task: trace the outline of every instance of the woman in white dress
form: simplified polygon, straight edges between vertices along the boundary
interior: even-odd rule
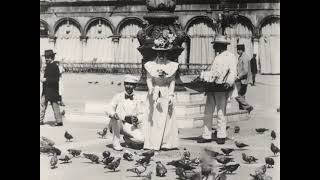
[[[147,104],[149,112],[147,116],[147,120],[145,126],[145,138],[144,149],[162,150],[166,151],[176,149],[178,148],[178,129],[176,123],[174,109],[175,109],[174,102],[175,77],[178,67],[178,63],[167,60],[165,56],[168,49],[162,49],[152,48],[157,51],[157,57],[154,61],[150,61],[145,64],[145,68],[147,72],[147,83],[148,89]]]

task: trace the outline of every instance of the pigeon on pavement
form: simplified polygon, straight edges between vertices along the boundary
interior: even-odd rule
[[[132,159],[133,155],[131,154],[126,152],[123,154],[123,158],[128,161],[133,161],[133,157]]]
[[[240,131],[240,127],[239,126],[235,126],[234,129],[234,133],[239,133]]]
[[[234,159],[235,158],[231,158],[223,155],[220,155],[215,158],[219,163],[220,163],[224,165],[225,165],[230,162],[235,162],[233,161]]]
[[[162,161],[157,161],[156,164],[156,176],[164,177],[166,175],[167,171],[166,167],[160,162]]]
[[[230,156],[228,155],[234,151],[234,149],[230,148],[221,148],[221,150],[226,156]]]
[[[82,151],[81,150],[73,149],[68,149],[67,151],[74,157],[79,156],[80,155]]]
[[[261,134],[264,133],[264,132],[269,130],[270,129],[262,128],[257,128],[255,129],[257,133]]]
[[[204,150],[208,155],[212,157],[217,157],[215,156],[221,155],[221,154],[210,149],[206,148],[204,148]]]
[[[104,165],[107,165],[111,163],[112,162],[114,162],[112,161],[116,158],[112,156],[105,158],[101,161]]]
[[[108,151],[104,151],[102,154],[102,155],[104,159],[110,157],[111,153]]]
[[[236,141],[235,142],[236,147],[240,148],[241,149],[245,147],[250,146],[248,145],[247,144]]]
[[[277,153],[280,153],[280,149],[272,143],[271,144],[271,151],[275,154],[273,155],[277,155]]]
[[[150,163],[151,157],[149,156],[145,156],[147,157],[144,157],[136,161],[137,163],[135,164],[139,164],[142,165],[145,161],[148,165]]]
[[[53,169],[56,168],[57,162],[58,164],[58,159],[56,154],[53,154],[55,155],[51,158],[50,162],[50,166],[52,170]]]
[[[99,164],[100,162],[99,161],[99,157],[96,155],[95,154],[83,153],[83,156],[88,159],[91,160],[92,164],[93,163]]]
[[[227,165],[220,168],[219,172],[233,173],[233,172],[237,170],[240,165],[241,164],[234,164],[232,165]]]
[[[67,163],[73,158],[67,154],[63,155],[58,159],[64,162],[65,163]]]
[[[244,153],[242,153],[242,159],[246,162],[250,164],[252,163],[250,162],[256,162],[258,159],[253,156],[248,156]]]
[[[104,168],[108,168],[107,169],[115,171],[119,166],[120,164],[121,158],[118,158],[118,159],[106,165]]]
[[[100,135],[100,138],[105,138],[106,134],[107,134],[108,128],[104,128],[103,131],[98,131],[97,134]]]
[[[276,138],[276,134],[274,130],[272,130],[271,134],[272,140],[275,140]]]
[[[70,133],[69,134],[66,130],[64,136],[65,137],[67,141],[72,141],[70,140],[74,138],[73,137]]]
[[[147,167],[146,161],[145,163],[144,163],[141,165],[134,168],[128,169],[127,168],[127,172],[132,172],[137,174],[137,176],[139,176],[144,172],[146,171]]]
[[[273,168],[274,164],[275,163],[273,158],[269,157],[266,157],[265,160],[266,163],[268,168],[270,167]]]

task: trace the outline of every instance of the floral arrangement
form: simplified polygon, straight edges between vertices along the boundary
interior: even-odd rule
[[[163,77],[169,74],[167,73],[163,70],[162,69],[158,69],[157,71],[159,75],[159,77]]]
[[[162,48],[167,49],[171,48],[173,43],[176,38],[176,35],[172,34],[169,30],[165,29],[163,31],[159,33],[159,36],[154,40],[155,48]]]

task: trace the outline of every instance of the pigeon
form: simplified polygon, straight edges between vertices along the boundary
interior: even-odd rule
[[[65,112],[66,113],[64,109],[61,113],[62,116],[65,116]]]
[[[221,148],[221,150],[226,156],[230,156],[228,155],[234,151],[234,149],[230,148]]]
[[[137,167],[129,169],[127,169],[127,172],[132,172],[138,174],[136,175],[140,177],[141,174],[146,171],[147,167],[146,161],[145,163],[144,163],[141,165]]]
[[[110,157],[104,158],[101,162],[105,165],[107,165],[111,163],[111,161],[112,163],[115,158],[111,156]]]
[[[166,167],[160,162],[162,161],[157,161],[156,164],[156,176],[164,177],[166,175],[167,171]]]
[[[111,81],[111,85],[115,84],[113,83],[115,82]]]
[[[96,81],[95,80],[94,84],[98,84],[100,82]]]
[[[51,158],[50,162],[50,166],[52,170],[53,169],[56,168],[57,162],[58,164],[58,159],[56,154],[53,154],[55,155]]]
[[[88,159],[92,161],[92,163],[94,163],[99,164],[99,157],[96,155],[95,154],[83,153],[83,156]]]
[[[255,169],[255,173],[256,175],[261,174],[265,174],[267,169],[266,165],[262,165],[262,166]]]
[[[237,170],[240,165],[241,164],[234,164],[232,165],[227,165],[220,168],[219,172],[222,172],[223,171],[227,173],[230,172],[228,173],[232,173]]]
[[[116,85],[120,86],[121,84],[121,82],[120,82]]]
[[[275,163],[273,158],[269,157],[266,157],[265,160],[266,163],[268,168],[271,168],[269,167],[273,168],[274,163]]]
[[[258,159],[253,156],[248,156],[244,153],[242,153],[242,158],[244,161],[249,163],[250,165],[251,163],[252,162],[256,162]]]
[[[46,145],[44,146],[40,146],[40,153],[53,154],[61,155],[61,150],[55,147],[49,146],[50,145]]]
[[[118,159],[106,165],[104,168],[108,168],[107,169],[115,171],[119,166],[120,164],[121,158],[116,158]]]
[[[277,155],[277,153],[280,153],[280,149],[272,143],[271,144],[271,151],[275,154],[273,155]]]
[[[151,151],[144,152],[139,156],[143,156],[147,157],[147,156],[151,158],[152,157],[154,156],[155,152],[154,150],[149,150]]]
[[[249,146],[249,145],[236,141],[235,142],[236,147],[240,148],[240,149],[245,147]]]
[[[141,180],[151,180],[152,172],[152,171],[148,172],[147,175]]]
[[[49,146],[54,146],[55,144],[55,142],[51,140],[50,139],[43,136],[41,136],[42,141],[46,142]]]
[[[103,131],[98,131],[97,134],[100,135],[100,138],[105,138],[106,134],[107,134],[107,130],[109,129],[105,128],[104,127]]]
[[[71,141],[69,140],[73,139],[73,136],[66,131],[65,132],[64,137],[68,140],[66,141]]]
[[[223,155],[220,155],[215,158],[219,163],[220,163],[224,165],[225,165],[230,162],[235,162],[233,161],[234,159],[235,158],[230,158]]]
[[[234,131],[234,133],[239,133],[240,131],[240,127],[239,126],[235,126]]]
[[[82,151],[81,150],[73,149],[68,149],[67,151],[74,157],[79,156],[80,155]]]
[[[175,160],[167,163],[166,165],[171,165],[176,167],[176,168],[180,167],[184,169],[185,170],[192,170],[197,168],[193,167],[192,167],[190,163],[184,163],[186,162],[182,159],[178,160]]]
[[[133,157],[132,159],[133,155],[131,154],[126,152],[123,154],[123,158],[128,161],[133,161]]]
[[[257,128],[255,129],[257,133],[261,134],[264,133],[264,132],[269,130],[270,129],[262,128]]]
[[[67,163],[73,158],[71,157],[70,156],[66,154],[67,155],[64,155],[60,158],[58,159],[64,162],[65,163]]]
[[[222,154],[219,153],[214,151],[207,148],[204,148],[204,150],[206,153],[212,157],[215,157]]]
[[[272,140],[275,140],[276,138],[276,134],[274,130],[272,130],[271,134]]]
[[[102,155],[104,159],[110,157],[111,153],[108,151],[104,151],[102,154]]]
[[[185,151],[183,154],[183,159],[188,160],[190,160],[191,154],[189,151]]]
[[[200,158],[195,158],[193,159],[189,162],[193,165],[194,165],[198,166],[201,162]]]
[[[135,164],[139,164],[142,165],[145,161],[148,165],[150,162],[150,156],[145,156],[147,157],[144,157],[136,161],[137,163]]]
[[[192,177],[193,177],[196,172],[192,171],[187,171],[181,167],[177,167],[179,168],[176,168],[175,172],[176,174],[179,178],[180,179],[186,180],[191,178]]]

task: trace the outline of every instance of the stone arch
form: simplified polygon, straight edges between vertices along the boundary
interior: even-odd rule
[[[185,26],[184,29],[184,30],[186,33],[191,26],[199,21],[203,20],[208,22],[210,25],[214,30],[215,32],[216,30],[216,25],[215,27],[216,22],[215,20],[207,16],[197,16],[193,17],[189,20],[188,21]]]
[[[263,27],[267,24],[272,23],[270,22],[275,22],[279,21],[280,23],[280,16],[278,15],[270,15],[266,17],[261,20],[258,26],[258,30],[260,35],[261,35],[261,31]]]
[[[50,35],[52,31],[51,32],[51,28],[48,23],[44,20],[40,19],[40,24],[43,24],[48,31],[48,37]]]
[[[137,17],[127,17],[123,19],[122,19],[117,26],[116,31],[115,31],[117,35],[121,35],[120,34],[121,29],[128,23],[131,22],[137,22],[138,24],[138,25],[142,27],[143,25],[143,20]]]
[[[110,21],[107,19],[103,17],[96,17],[91,19],[86,23],[86,24],[84,28],[83,35],[85,36],[87,33],[89,29],[92,24],[93,23],[99,20],[103,21],[104,22],[110,27],[113,34],[115,33],[115,28],[111,21]]]
[[[238,18],[238,23],[242,24],[243,25],[248,27],[249,29],[249,31],[250,29],[253,35],[254,33],[256,28],[255,27],[250,19],[245,16],[239,15]]]
[[[68,21],[68,20],[76,26],[79,30],[82,35],[83,33],[83,29],[81,25],[78,21],[73,18],[65,17],[66,18],[62,18],[57,21],[54,26],[53,29],[54,35],[60,26],[62,24],[66,21]]]

